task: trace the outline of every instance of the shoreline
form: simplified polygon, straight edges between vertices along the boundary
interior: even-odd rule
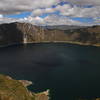
[[[33,42],[21,43],[23,44],[27,44],[25,45],[30,44],[43,43],[58,43],[71,44],[75,45],[88,46],[100,47],[100,43],[98,44],[94,44],[86,43],[78,42],[66,41],[43,41],[41,42]]]
[[[87,46],[100,47],[100,42],[99,44],[95,44],[85,43],[79,42],[65,41],[44,41],[40,42],[34,41],[36,42],[32,42],[22,43],[15,43],[4,45],[0,45],[0,48],[7,47],[15,45],[23,45],[32,44],[45,43],[55,43],[53,44],[58,43],[70,44],[83,46]]]
[[[22,43],[11,43],[13,44],[1,45],[0,43],[0,48],[7,47],[15,45],[20,45]]]

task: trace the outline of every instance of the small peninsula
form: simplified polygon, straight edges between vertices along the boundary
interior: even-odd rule
[[[49,90],[39,93],[35,93],[28,90],[27,87],[28,86],[32,84],[32,83],[31,81],[23,80],[16,80],[12,78],[9,76],[0,74],[0,100],[53,100],[53,98],[50,99],[49,96]],[[92,98],[82,97],[75,97],[74,100],[100,100],[100,98],[95,98],[97,97]]]
[[[87,26],[83,27],[77,26],[51,26],[53,27],[49,26],[36,26],[29,23],[25,23],[13,22],[15,23],[1,24],[0,27],[0,46],[10,45],[14,44],[27,43],[51,43],[49,42],[56,43],[69,43],[76,44],[85,45],[100,46],[100,26]]]
[[[45,91],[46,92],[36,93],[32,92],[27,89],[27,85],[28,87],[31,83],[32,85],[32,82],[25,80],[16,80],[11,78],[11,77],[4,75],[0,75],[0,100],[49,100],[49,95],[48,97],[49,93],[49,90]]]

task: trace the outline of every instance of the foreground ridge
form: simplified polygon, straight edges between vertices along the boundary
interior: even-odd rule
[[[4,75],[0,75],[0,100],[49,100],[49,95],[48,97],[49,93],[49,90],[45,91],[46,92],[36,93],[32,92],[28,90],[26,86],[30,86],[28,85],[32,84],[32,82],[24,80],[15,80],[8,76]]]

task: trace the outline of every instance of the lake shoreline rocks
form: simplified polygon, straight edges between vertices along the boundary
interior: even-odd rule
[[[69,42],[70,41],[66,42],[61,41],[63,42],[56,41],[54,42],[35,42],[21,43],[17,43],[5,45],[0,45],[0,48],[14,46],[22,45],[35,44],[51,44],[49,43],[57,44],[55,43],[63,44],[61,43],[65,44],[74,45],[87,46],[100,47],[100,44],[92,44],[86,43],[76,42],[72,42],[71,41]]]

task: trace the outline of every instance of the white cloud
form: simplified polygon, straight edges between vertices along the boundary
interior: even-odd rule
[[[53,5],[59,4],[58,3],[63,1],[71,3],[70,2],[73,4],[84,5],[91,5],[98,6],[96,5],[100,6],[100,0],[0,0],[0,13],[3,14],[4,14],[19,13],[25,11],[32,11],[34,9],[47,8],[52,6]],[[49,8],[48,10],[50,10]]]
[[[95,19],[95,24],[96,22],[98,23],[96,18],[100,16],[100,0],[0,0],[0,23],[3,22],[7,22],[8,19],[8,22],[19,21],[24,21],[31,22],[35,24],[45,24],[58,25],[63,24],[61,25],[68,24],[66,25],[70,24],[73,25],[71,24],[81,25],[85,24],[78,21],[71,20],[70,18],[65,17],[61,17],[63,14],[63,16],[76,17],[91,17]],[[4,18],[2,14],[11,14],[16,13],[14,14],[23,12],[25,11],[32,11],[32,13],[30,17],[22,19],[18,19]],[[61,16],[55,15],[50,15],[45,18],[38,17],[41,15],[45,13],[53,13],[57,11],[59,11]],[[62,5],[58,5],[57,4],[63,1],[68,2],[73,4],[73,6],[69,4],[65,4],[61,6]],[[89,8],[84,8],[83,5],[93,5],[93,7]],[[55,6],[55,8],[50,7],[53,5],[57,5],[56,8]],[[80,5],[82,6],[79,6]]]
[[[32,20],[33,24],[40,25],[44,25],[45,23],[44,19],[40,17],[34,17]]]
[[[0,18],[0,24],[4,23],[19,22],[25,22],[30,23],[34,25],[71,25],[84,26],[99,25],[100,25],[100,18],[94,18],[94,22],[90,23],[85,23],[78,21],[73,20],[67,17],[64,17],[56,15],[50,15],[48,16],[44,18],[43,18],[36,16],[38,17],[34,17],[30,16],[26,18],[15,19],[11,18],[4,18],[6,17]]]
[[[43,18],[36,16],[38,17],[34,17],[30,16],[29,17],[22,19],[18,20],[21,22],[25,22],[30,23],[34,25],[45,25],[46,24]]]
[[[33,10],[32,14],[30,15],[33,16],[40,16],[44,14],[45,13],[52,13],[56,11],[54,8],[47,8],[43,9],[39,9]]]
[[[59,1],[71,2],[72,4],[83,5],[89,5],[100,6],[100,0],[61,0]]]
[[[0,13],[3,14],[4,14],[19,13],[25,11],[32,11],[33,9],[42,8],[46,8],[56,4],[60,1],[58,0],[0,0]]]
[[[61,5],[56,6],[55,8],[51,8],[39,9],[33,10],[32,14],[31,15],[35,17],[35,16],[39,16],[44,14],[45,13],[53,13],[57,11],[61,12],[60,13],[60,15],[72,17],[91,17],[92,18],[100,16],[100,6],[90,7],[91,8],[78,6],[75,5],[73,6],[69,4],[65,4],[61,6]]]
[[[50,15],[44,18],[38,17],[33,17],[31,16],[27,18],[24,18],[27,20],[25,21],[36,25],[73,25],[84,26],[82,25],[86,26],[84,25],[90,25],[88,23],[84,23],[77,21],[73,20],[69,18],[56,15]]]
[[[15,22],[19,21],[19,19],[7,18],[3,17],[1,18],[0,19],[0,24],[4,23],[8,23]]]
[[[47,25],[86,25],[86,23],[84,23],[77,21],[73,20],[69,18],[56,15],[51,15],[46,17],[45,16],[44,20]]]
[[[39,16],[43,14],[44,13],[44,9],[37,9],[33,11],[31,15],[32,16]]]
[[[3,16],[4,15],[0,14],[0,18],[3,18]]]
[[[100,17],[98,18],[94,18],[94,23],[92,24],[96,25],[100,25]]]
[[[76,5],[72,6],[68,4],[66,4],[62,6],[58,5],[56,8],[56,10],[60,11],[60,14],[65,16],[76,17],[91,17],[92,18],[100,16],[100,6],[91,7],[89,8],[77,6]]]

